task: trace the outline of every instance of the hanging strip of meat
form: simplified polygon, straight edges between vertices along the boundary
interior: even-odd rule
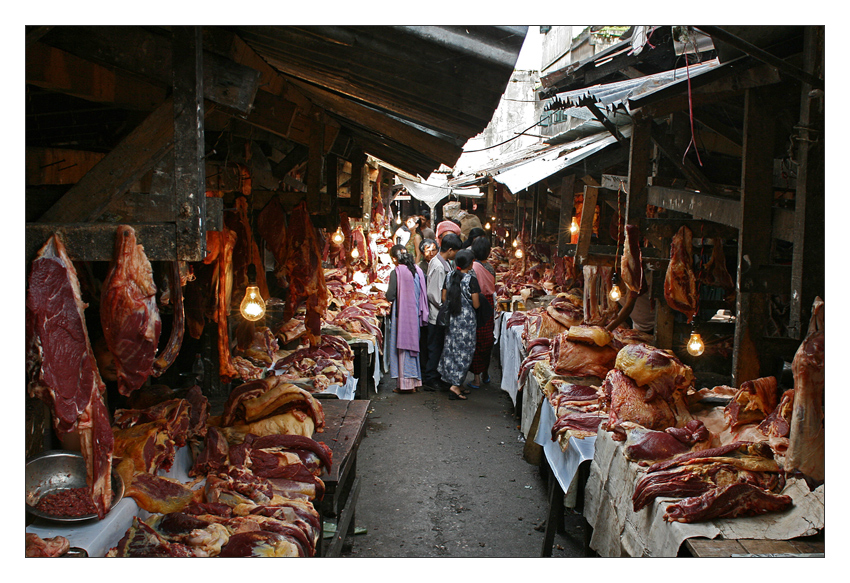
[[[286,262],[283,267],[283,273],[289,284],[289,294],[283,317],[284,321],[288,321],[302,302],[306,302],[306,311],[305,322],[307,338],[311,346],[316,346],[320,341],[321,323],[328,304],[328,292],[321,263],[321,255],[315,230],[310,219],[306,201],[302,201],[291,211],[287,241]]]
[[[274,256],[276,264],[275,274],[281,286],[285,287],[289,284],[284,281],[280,280],[282,273],[281,271],[286,262],[287,247],[286,242],[287,238],[286,215],[277,198],[273,198],[263,209],[259,214],[257,220],[257,231],[265,241],[268,248]]]
[[[229,383],[238,376],[230,350],[230,343],[228,325],[228,319],[230,311],[232,284],[232,255],[237,235],[232,231],[226,228],[220,234],[222,239],[221,250],[218,257],[218,282],[216,320],[218,327],[219,373],[221,383]]]
[[[252,264],[256,267],[256,284],[264,301],[270,297],[263,263],[258,246],[254,238],[248,214],[249,212],[247,198],[240,196],[235,199],[235,211],[228,211],[224,213],[224,222],[227,228],[235,232],[237,237],[232,256],[234,287],[240,292],[246,288],[249,282],[248,275],[248,266]]]
[[[161,376],[173,363],[179,353],[182,343],[185,327],[185,320],[183,298],[183,292],[181,284],[180,269],[180,262],[175,260],[172,264],[171,286],[174,310],[172,328],[168,344],[158,356],[154,362],[152,368],[152,374],[155,378]]]
[[[112,503],[111,474],[113,440],[108,415],[102,394],[105,390],[89,340],[84,313],[86,305],[82,300],[76,272],[59,235],[53,235],[37,254],[29,276],[26,305],[27,317],[27,370],[32,374],[28,386],[30,396],[39,398],[48,405],[52,413],[54,428],[60,436],[76,430],[79,434],[87,471],[87,482],[100,518],[104,517]]]
[[[643,276],[642,257],[640,245],[640,235],[639,228],[634,225],[625,225],[625,239],[620,268],[623,282],[628,289],[639,294],[643,285]]]
[[[723,250],[723,241],[719,238],[715,238],[711,258],[705,265],[700,276],[700,280],[703,284],[722,288],[726,293],[726,300],[731,301],[735,295],[735,283],[727,269],[725,257]]]
[[[697,310],[698,301],[696,279],[693,269],[692,232],[687,226],[682,226],[672,239],[671,246],[671,259],[666,273],[664,285],[664,295],[668,304],[672,309],[684,313],[688,318],[688,322],[691,322]]]
[[[156,287],[153,280],[152,269],[142,246],[137,244],[134,229],[126,225],[121,225],[117,228],[114,257],[102,287],[101,296],[100,317],[106,343],[115,360],[118,378],[118,387],[121,394],[127,396],[140,387],[151,374],[161,331],[161,321],[156,302]]]
[[[790,423],[789,444],[785,460],[785,468],[788,472],[799,471],[811,481],[823,482],[825,473],[825,444],[824,421],[825,356],[824,302],[818,297],[814,302],[807,336],[798,349],[792,363],[792,372],[794,380],[793,410]]]

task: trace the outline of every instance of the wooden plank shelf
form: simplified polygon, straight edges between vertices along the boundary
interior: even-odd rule
[[[694,538],[685,541],[684,546],[693,557],[746,557],[787,556],[791,557],[812,556],[824,556],[825,542],[817,542],[790,540],[748,539],[714,539]]]

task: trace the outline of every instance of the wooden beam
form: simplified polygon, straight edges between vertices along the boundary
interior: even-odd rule
[[[625,208],[625,224],[635,225],[642,231],[643,221],[646,217],[646,209],[648,202],[647,185],[650,167],[652,124],[651,120],[634,121],[630,142],[628,183],[626,191]]]
[[[174,106],[172,98],[168,98],[134,130],[77,183],[39,219],[43,222],[68,223],[93,221],[99,217],[112,198],[124,192],[172,149],[174,133]]]
[[[707,220],[736,228],[740,228],[741,220],[741,214],[740,201],[726,197],[710,195],[688,190],[670,188],[658,186],[649,186],[648,191],[648,204],[661,207],[666,209],[690,214],[693,218]]]
[[[764,334],[769,316],[769,292],[745,292],[741,287],[748,273],[768,264],[770,259],[770,250],[773,191],[772,183],[775,118],[769,92],[765,89],[751,89],[746,92],[743,148],[742,189],[739,230],[736,311],[737,316],[735,330],[733,357],[733,376],[734,386],[739,386],[742,382],[771,373],[770,363],[760,355],[760,339]]]
[[[156,34],[140,26],[57,26],[42,38],[43,42],[89,61],[122,69],[150,80],[165,87],[171,86],[172,60],[172,48],[170,38]],[[204,97],[213,102],[246,112],[250,109],[259,84],[260,75],[258,71],[237,63],[211,52],[204,52]]]
[[[698,29],[716,39],[726,43],[757,59],[775,67],[791,77],[809,85],[814,88],[823,90],[825,87],[823,79],[809,71],[802,70],[782,59],[740,38],[717,26],[697,26]]]
[[[42,38],[46,34],[54,27],[52,26],[25,26],[25,45],[27,49]]]
[[[35,257],[37,252],[54,233],[61,233],[71,259],[75,261],[110,261],[113,257],[115,239],[118,225],[113,223],[56,224],[30,223],[26,225],[26,260],[28,265]],[[136,232],[137,242],[144,246],[146,256],[152,261],[173,261],[177,259],[175,242],[176,238],[175,224],[147,224],[130,223]]]
[[[99,152],[54,148],[26,148],[25,157],[26,170],[25,175],[25,184],[29,187],[43,185],[73,184],[77,182],[92,168],[103,159],[105,155]]]
[[[659,126],[652,127],[652,140],[658,145],[660,150],[691,183],[697,189],[708,194],[716,194],[713,185],[689,159],[683,157],[684,151],[676,147],[672,138],[664,133],[663,127]]]
[[[146,111],[151,111],[167,97],[166,88],[150,83],[111,67],[102,66],[83,59],[62,50],[39,43],[35,43],[26,49],[26,82],[51,91],[63,93],[91,101],[102,103],[111,103],[124,108]]]
[[[206,231],[204,223],[206,212],[204,147],[204,74],[201,27],[174,27],[172,40],[174,139],[174,186],[176,217],[176,251],[178,260],[201,261],[206,255]]]
[[[322,116],[322,111],[317,107],[310,112],[310,139],[307,166],[307,191],[308,197],[307,201],[309,212],[313,214],[320,214],[323,205],[320,191],[322,178],[324,155],[324,136]]]
[[[825,163],[823,92],[813,91],[809,85],[804,83],[802,87],[800,119],[797,129],[797,155],[798,167],[794,217],[794,244],[792,256],[792,277],[789,333],[795,338],[802,339],[806,333],[811,315],[811,307],[816,296],[824,297],[825,289]],[[807,72],[815,76],[823,76],[824,58],[824,28],[820,26],[807,26],[804,35],[804,61]]]
[[[337,221],[337,226],[339,223],[339,213],[338,209],[339,205],[338,192],[338,157],[334,154],[330,153],[325,156],[325,173],[326,195],[329,203],[330,213]]]

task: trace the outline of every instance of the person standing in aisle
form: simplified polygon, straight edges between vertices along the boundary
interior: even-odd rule
[[[459,399],[466,400],[469,390],[462,389],[463,382],[469,369],[475,349],[477,324],[476,319],[476,311],[480,304],[480,289],[473,271],[474,256],[471,250],[464,249],[457,252],[455,259],[456,268],[447,278],[443,293],[443,301],[447,303],[450,322],[446,328],[445,343],[438,366],[438,370],[444,382],[451,384],[449,398],[453,400]]]
[[[432,239],[436,240],[436,234],[434,230],[431,226],[431,216],[430,211],[427,209],[422,212],[420,224],[421,232],[423,239]]]
[[[423,238],[420,229],[420,217],[413,215],[406,219],[406,225],[411,235],[410,238],[405,246],[408,252],[414,258],[415,264],[421,260],[419,246]]]
[[[420,244],[420,250],[423,258],[418,265],[424,274],[426,274],[426,287],[427,285],[427,274],[430,261],[438,252],[436,241],[432,239],[424,239]],[[423,372],[427,370],[428,356],[428,327],[427,325],[420,328],[420,365]]]
[[[415,392],[422,383],[419,353],[420,348],[419,337],[421,326],[427,325],[429,315],[424,276],[420,268],[414,264],[413,259],[402,245],[394,245],[389,252],[396,267],[390,275],[386,297],[392,303],[391,318],[388,328],[389,342],[390,370],[391,377],[399,380],[395,392]]]
[[[442,239],[448,232],[454,233],[460,238],[461,230],[459,225],[455,222],[447,219],[441,222],[437,225],[436,236],[437,243],[441,246]]]
[[[489,368],[494,341],[495,270],[488,262],[491,246],[489,238],[485,236],[479,236],[474,239],[471,248],[475,258],[473,269],[479,284],[481,292],[480,302],[486,302],[490,305],[489,318],[477,327],[476,345],[475,350],[470,368],[470,372],[474,374],[474,380],[466,386],[477,390],[481,385],[489,383]]]
[[[437,315],[442,304],[442,292],[446,275],[451,269],[449,262],[454,259],[461,246],[460,237],[454,233],[446,233],[442,238],[439,253],[433,257],[429,264],[427,279],[427,297],[429,306],[428,341],[428,353],[426,359],[427,364],[423,377],[423,383],[427,391],[433,391],[437,388],[443,388],[443,384],[437,369],[442,352],[445,335],[445,328],[436,324]]]

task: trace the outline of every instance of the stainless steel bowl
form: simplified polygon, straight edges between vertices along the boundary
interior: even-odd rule
[[[61,490],[86,487],[86,470],[85,461],[81,453],[59,450],[46,452],[27,460],[25,476],[26,488],[26,510],[33,515],[47,520],[59,522],[79,522],[97,518],[97,514],[92,514],[74,517],[55,516],[41,512],[35,506],[44,495]],[[113,492],[112,508],[120,501],[124,493],[124,485],[120,476],[113,470],[111,479]]]

